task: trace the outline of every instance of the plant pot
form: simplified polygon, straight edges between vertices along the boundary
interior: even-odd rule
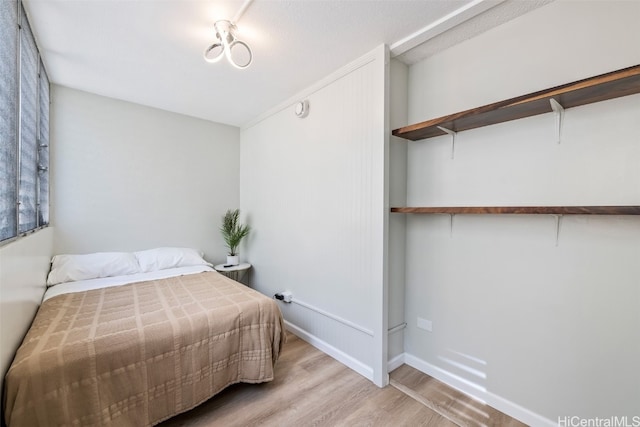
[[[234,265],[234,266],[239,264],[239,256],[237,255],[233,255],[235,256],[228,255],[227,258],[227,265]]]

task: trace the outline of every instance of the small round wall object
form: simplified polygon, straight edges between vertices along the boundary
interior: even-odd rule
[[[297,117],[302,118],[306,117],[308,115],[309,111],[309,104],[308,100],[304,100],[297,103],[296,102],[295,109],[295,113]]]

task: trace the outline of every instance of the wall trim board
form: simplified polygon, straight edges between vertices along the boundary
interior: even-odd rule
[[[379,292],[375,292],[375,300],[379,309],[375,312],[374,345],[380,351],[374,352],[374,381],[380,388],[389,384],[389,377],[387,367],[388,358],[389,298],[389,222],[390,212],[389,208],[390,142],[390,92],[391,88],[390,67],[390,52],[387,45],[382,45],[372,51],[370,55],[382,65],[376,68],[377,81],[381,88],[376,94],[378,107],[382,106],[381,115],[375,125],[375,131],[380,139],[377,143],[382,143],[382,152],[378,151],[373,160],[382,170],[382,175],[376,177],[382,188],[382,194],[376,207],[383,210],[378,214],[378,224],[382,224],[382,246],[377,254],[378,259],[380,263],[377,274],[381,288]]]
[[[522,422],[531,426],[550,427],[557,426],[557,423],[545,417],[502,397],[477,386],[462,378],[450,372],[421,359],[409,353],[405,353],[393,359],[395,360],[402,356],[404,363],[422,372],[471,397],[480,401],[484,402],[494,408]]]
[[[394,43],[389,47],[394,58],[405,53],[413,48],[422,44],[475,17],[505,1],[506,0],[498,0],[490,2],[483,0],[474,0],[470,2],[422,28],[402,39]]]
[[[274,115],[300,101],[310,96],[349,74],[366,65],[378,59],[378,48],[365,55],[342,67],[318,82],[265,112],[240,127],[241,131],[243,131],[254,126],[264,120]]]
[[[296,304],[307,309],[315,312],[325,317],[335,321],[355,330],[365,334],[371,337],[374,337],[374,332],[367,328],[358,324],[329,312],[320,308],[297,299],[293,298],[291,302],[292,304]]]
[[[387,362],[387,368],[389,373],[398,368],[404,364],[405,364],[405,353],[402,353]]]
[[[369,380],[373,382],[373,368],[366,365],[331,345],[305,330],[290,322],[285,320],[286,329],[301,339],[302,339],[310,344],[314,347],[338,361]]]

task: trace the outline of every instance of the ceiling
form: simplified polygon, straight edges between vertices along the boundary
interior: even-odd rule
[[[237,70],[224,60],[213,64],[203,61],[203,50],[214,41],[213,22],[220,19],[233,19],[246,2],[239,0],[23,0],[51,82],[56,84],[225,124],[241,126],[329,74],[384,43],[391,47],[392,56],[406,63],[411,64],[547,3],[552,0],[252,0],[238,21],[239,36],[253,49],[254,61],[248,69]]]

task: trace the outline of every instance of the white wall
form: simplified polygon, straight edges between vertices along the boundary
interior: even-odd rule
[[[253,286],[267,295],[290,289],[296,299],[355,325],[356,329],[297,304],[282,305],[284,316],[299,333],[379,384],[386,383],[387,324],[386,317],[386,223],[388,216],[386,196],[388,133],[386,128],[385,105],[387,72],[386,47],[381,47],[325,79],[241,131],[241,207],[253,229],[246,252],[253,266]],[[310,115],[302,120],[294,115],[293,104],[299,99],[309,99]]]
[[[0,248],[0,378],[2,383],[16,351],[31,323],[44,294],[46,279],[49,269],[51,257],[53,253],[53,228],[49,227],[19,239]]]
[[[389,220],[389,249],[388,253],[389,263],[389,315],[389,328],[393,330],[389,335],[388,359],[393,360],[404,353],[404,330],[402,326],[405,322],[405,260],[406,238],[406,217],[402,215],[390,215]],[[391,136],[389,150],[390,171],[389,176],[389,200],[390,206],[405,206],[407,191],[407,145],[402,139]],[[392,60],[390,65],[390,95],[389,99],[390,115],[390,125],[392,129],[407,125],[408,89],[408,66],[396,60]]]
[[[407,215],[406,317],[408,324],[405,339],[407,361],[533,425],[552,424],[562,416],[602,417],[639,415],[640,388],[640,218],[567,216],[561,219],[559,239],[556,246],[556,219],[552,216],[455,216],[451,227],[449,215]],[[640,197],[640,94],[567,110],[560,145],[553,142],[553,116],[549,114],[459,133],[454,161],[448,136],[408,144],[408,205],[639,205]],[[600,74],[640,63],[637,20],[640,15],[640,2],[573,2],[557,1],[412,66],[409,71],[409,122],[417,122]],[[416,327],[418,316],[434,322],[431,334]]]
[[[226,252],[218,229],[225,210],[239,206],[239,128],[219,124],[58,86],[53,86],[51,114],[51,221],[55,226],[55,253],[80,253],[96,251],[120,251],[137,250],[160,246],[187,246],[202,249],[209,260],[223,262]]]

